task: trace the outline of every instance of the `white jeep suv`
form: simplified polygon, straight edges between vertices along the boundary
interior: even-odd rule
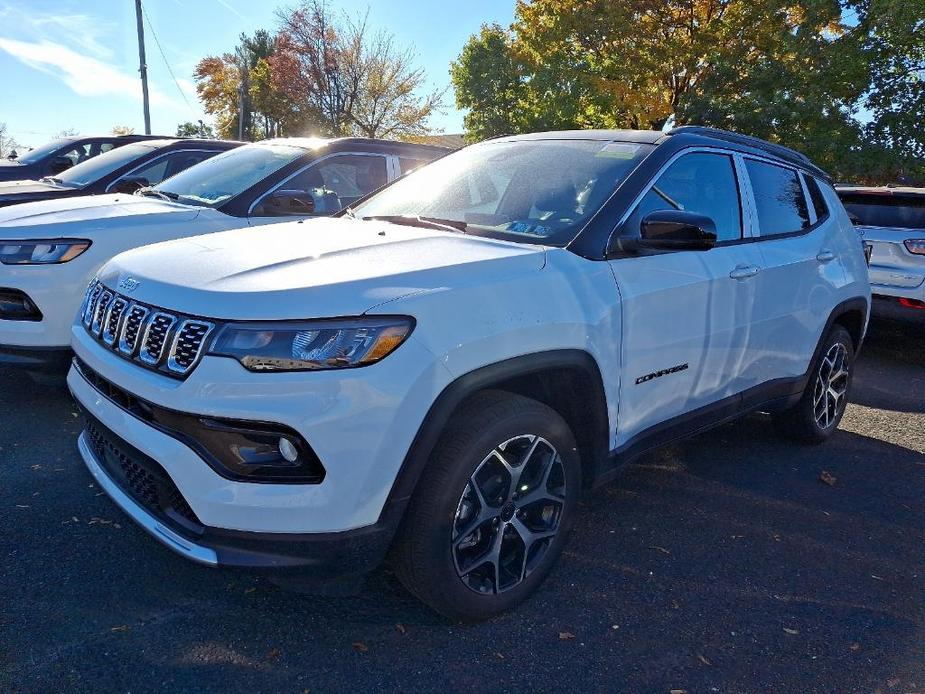
[[[310,234],[296,223],[276,225],[261,232],[232,231],[154,245],[116,256],[90,286],[72,334],[76,359],[67,380],[87,419],[78,447],[95,479],[124,510],[167,547],[202,564],[275,568],[278,580],[314,580],[349,586],[389,556],[400,578],[414,594],[452,619],[481,619],[511,607],[536,589],[563,548],[582,490],[611,479],[627,461],[646,450],[757,410],[772,412],[785,432],[807,442],[821,442],[833,433],[844,411],[855,359],[866,329],[871,296],[862,245],[826,176],[803,156],[769,143],[707,128],[679,128],[669,133],[628,131],[557,132],[497,139],[463,149],[358,202],[338,217],[313,222]]]

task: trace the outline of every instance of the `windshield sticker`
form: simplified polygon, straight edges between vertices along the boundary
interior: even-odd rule
[[[640,147],[639,145],[623,143],[610,142],[603,146],[595,155],[596,157],[607,158],[612,158],[628,160],[634,158]]]
[[[525,222],[511,222],[507,227],[507,231],[518,233],[540,236],[547,236],[552,233],[552,229],[546,226]]]

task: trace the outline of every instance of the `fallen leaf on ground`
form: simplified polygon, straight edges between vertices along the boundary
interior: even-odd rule
[[[835,486],[837,479],[834,475],[827,471],[823,470],[820,474],[820,481],[830,486]]]
[[[900,678],[889,678],[886,682],[886,683],[889,688],[893,688],[897,686],[900,682]]]
[[[571,640],[577,637],[572,633],[567,631],[563,631],[558,633],[559,640]]]
[[[506,657],[502,654],[498,652],[497,652],[493,655],[500,660],[506,659],[504,658]]]
[[[111,628],[111,632],[125,632],[129,630],[129,627],[126,625],[122,625],[114,627]]]
[[[282,654],[278,648],[273,648],[268,652],[266,656],[266,660],[275,660]]]
[[[256,587],[251,586],[251,587],[246,588],[244,591],[245,594],[248,594],[256,591]]]
[[[400,634],[404,636],[407,632],[406,628],[403,624],[399,623],[398,622],[395,626],[396,631]]]
[[[852,643],[849,647],[851,651],[856,651],[860,650],[860,644],[856,642]]]
[[[659,546],[649,546],[649,549],[653,549],[662,552],[662,553],[670,555],[670,551],[667,549],[663,547]]]
[[[358,652],[363,653],[367,652],[369,649],[367,645],[362,642],[358,641],[352,643],[352,647]]]
[[[871,575],[871,579],[872,578],[876,580],[881,581],[885,580],[881,577],[877,575]]]
[[[710,660],[703,655],[698,653],[697,657],[699,661],[708,666],[712,666],[713,664]]]
[[[786,633],[790,635],[798,635],[800,632],[797,630],[784,627],[783,630]]]
[[[669,694],[687,694],[687,690],[681,689],[671,689]]]

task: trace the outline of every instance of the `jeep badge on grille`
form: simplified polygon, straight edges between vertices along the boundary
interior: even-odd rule
[[[127,293],[133,292],[140,284],[140,282],[131,277],[127,277],[120,280],[117,286],[121,290]]]

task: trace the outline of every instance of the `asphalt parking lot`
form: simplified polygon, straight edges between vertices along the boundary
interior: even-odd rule
[[[852,404],[835,438],[823,447],[803,448],[779,440],[760,414],[638,460],[619,481],[587,498],[569,550],[539,593],[515,612],[477,626],[450,625],[408,596],[385,570],[373,576],[362,594],[349,598],[317,598],[287,593],[259,578],[193,566],[155,543],[94,487],[75,450],[79,421],[64,390],[37,386],[20,374],[0,372],[0,691],[350,691],[391,690],[548,691],[556,689],[649,692],[917,692],[925,689],[925,318],[912,320],[876,319],[858,365]]]

